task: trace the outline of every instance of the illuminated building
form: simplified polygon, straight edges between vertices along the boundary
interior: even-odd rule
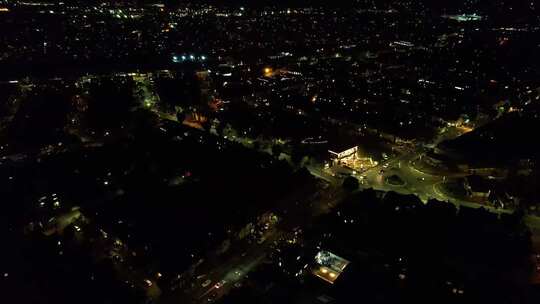
[[[478,15],[475,12],[474,14],[470,14],[452,15],[444,15],[441,17],[456,21],[461,22],[480,21],[484,18],[483,17]]]
[[[347,163],[356,160],[358,156],[358,146],[354,146],[346,149],[337,149],[333,148],[328,150],[330,154],[331,161],[333,165],[337,165]]]
[[[328,251],[319,251],[315,257],[315,265],[312,270],[312,274],[331,284],[333,284],[342,273],[350,262],[347,260],[332,253]]]

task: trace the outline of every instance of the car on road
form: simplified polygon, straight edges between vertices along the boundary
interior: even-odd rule
[[[202,287],[206,287],[210,285],[212,282],[212,281],[208,279],[209,280],[204,281],[201,285]]]
[[[144,279],[145,286],[148,288],[152,286],[153,285],[152,281],[151,281],[148,279]]]
[[[213,286],[217,289],[219,289],[220,288],[228,282],[226,280],[222,280],[220,281]]]
[[[209,302],[210,303],[215,301],[216,300],[218,295],[216,294],[218,293],[214,293],[210,294],[207,298],[207,302]]]

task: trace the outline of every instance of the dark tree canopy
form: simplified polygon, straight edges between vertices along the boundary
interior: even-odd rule
[[[359,184],[358,180],[355,177],[349,176],[345,178],[343,182],[343,188],[348,191],[353,191],[358,189],[359,188]]]
[[[117,129],[123,127],[129,117],[131,109],[137,106],[136,100],[134,96],[134,89],[135,85],[132,79],[120,78],[101,78],[97,81],[91,83],[89,90],[89,96],[90,98],[88,106],[87,117],[89,126],[94,130],[98,132],[102,132],[111,129]]]
[[[53,88],[37,88],[28,94],[25,100],[21,100],[21,105],[14,117],[8,132],[9,139],[18,147],[37,148],[47,144],[56,144],[65,139],[65,133],[64,128],[69,114],[72,109],[69,98],[69,93],[61,92]]]

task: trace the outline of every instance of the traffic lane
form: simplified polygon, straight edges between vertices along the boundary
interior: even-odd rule
[[[206,295],[215,288],[215,285],[223,280],[230,279],[230,274],[239,269],[243,269],[244,273],[247,269],[252,270],[249,267],[253,266],[255,261],[259,261],[268,249],[264,246],[260,246],[259,244],[254,244],[255,246],[246,250],[246,253],[237,256],[233,256],[229,261],[221,263],[220,266],[216,267],[203,278],[199,280],[193,289],[189,291],[194,299],[200,299]],[[208,280],[212,282],[209,285],[203,283]],[[221,286],[216,289],[221,289]]]
[[[202,303],[214,302],[233,288],[235,284],[245,279],[245,275],[251,271],[261,263],[262,263],[271,249],[274,242],[280,238],[287,232],[276,228],[263,244],[252,243],[252,247],[246,251],[246,254],[239,257],[233,257],[229,262],[224,264],[207,277],[213,281],[211,287],[197,287],[197,290],[192,291],[195,302]],[[330,197],[323,196],[315,202],[311,207],[311,214],[310,218],[312,219],[322,213],[329,212],[332,208],[328,206],[336,203],[342,199],[341,192],[335,193],[333,191]],[[283,220],[288,222],[292,221],[299,225],[307,225],[307,223],[298,223],[296,218],[289,217]],[[220,288],[215,288],[215,282],[225,282],[218,287]],[[240,276],[235,272],[239,270],[242,272]]]
[[[415,194],[425,201],[430,198],[446,199],[446,197],[442,197],[433,190],[433,185],[441,181],[444,177],[430,176],[422,173],[410,168],[408,160],[414,157],[413,155],[406,155],[387,162],[388,166],[385,168],[380,169],[378,166],[367,171],[363,174],[365,176],[364,181],[363,188],[367,188],[371,187],[377,190],[388,191],[394,191],[403,194]],[[404,185],[390,185],[384,180],[388,177],[394,174],[398,176],[404,181]],[[380,173],[382,169],[384,172]]]
[[[267,239],[262,245],[255,242],[250,244],[243,254],[234,256],[229,259],[229,261],[222,263],[211,272],[207,276],[204,280],[211,280],[212,284],[207,286],[197,285],[190,292],[191,295],[194,302],[199,302],[203,299],[213,301],[220,297],[229,290],[234,284],[230,284],[230,282],[237,282],[245,277],[246,274],[252,270],[263,261],[275,240],[279,239],[284,233],[283,231],[276,229],[267,237]],[[227,282],[215,289],[215,284],[223,281]],[[240,277],[236,275],[236,271],[241,270],[243,276]]]
[[[392,170],[383,174],[373,172],[369,172],[367,180],[367,187],[364,188],[372,187],[377,190],[386,191],[394,191],[401,194],[415,194],[425,202],[430,199],[435,199],[452,203],[458,206],[464,206],[474,208],[483,207],[491,211],[498,213],[507,213],[511,211],[497,209],[478,203],[465,201],[451,197],[450,197],[438,190],[437,186],[444,182],[445,178],[444,176],[435,176],[421,172],[410,166],[402,166],[401,168]],[[393,173],[399,176],[405,181],[405,185],[401,186],[397,186],[391,185],[385,182],[385,177],[392,175]]]
[[[204,294],[198,299],[200,303],[206,303],[213,302],[219,299],[227,294],[231,289],[236,288],[237,284],[241,283],[246,277],[248,273],[258,266],[266,258],[266,254],[267,253],[263,252],[259,254],[238,265],[231,265],[229,271],[223,274],[221,279],[216,283]]]
[[[223,277],[235,264],[239,263],[248,256],[247,252],[250,252],[254,244],[246,244],[248,243],[240,245],[242,246],[236,250],[243,253],[236,254],[229,258],[217,260],[208,260],[203,264],[197,268],[197,272],[191,275],[191,286],[186,289],[179,289],[163,300],[161,303],[178,303],[178,299],[189,298],[181,302],[188,303],[193,303],[197,302],[198,298],[202,295],[216,283],[220,281]],[[206,280],[210,283],[205,284]]]
[[[306,167],[311,174],[332,184],[333,185],[338,185],[340,182],[340,180],[324,171],[322,167],[322,165],[318,166],[314,165],[307,165]]]

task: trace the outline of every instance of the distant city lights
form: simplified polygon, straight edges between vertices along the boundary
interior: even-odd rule
[[[172,56],[172,60],[174,63],[178,63],[188,61],[193,61],[191,62],[200,61],[205,61],[209,58],[205,55],[196,55],[193,54],[189,55],[174,55]]]

